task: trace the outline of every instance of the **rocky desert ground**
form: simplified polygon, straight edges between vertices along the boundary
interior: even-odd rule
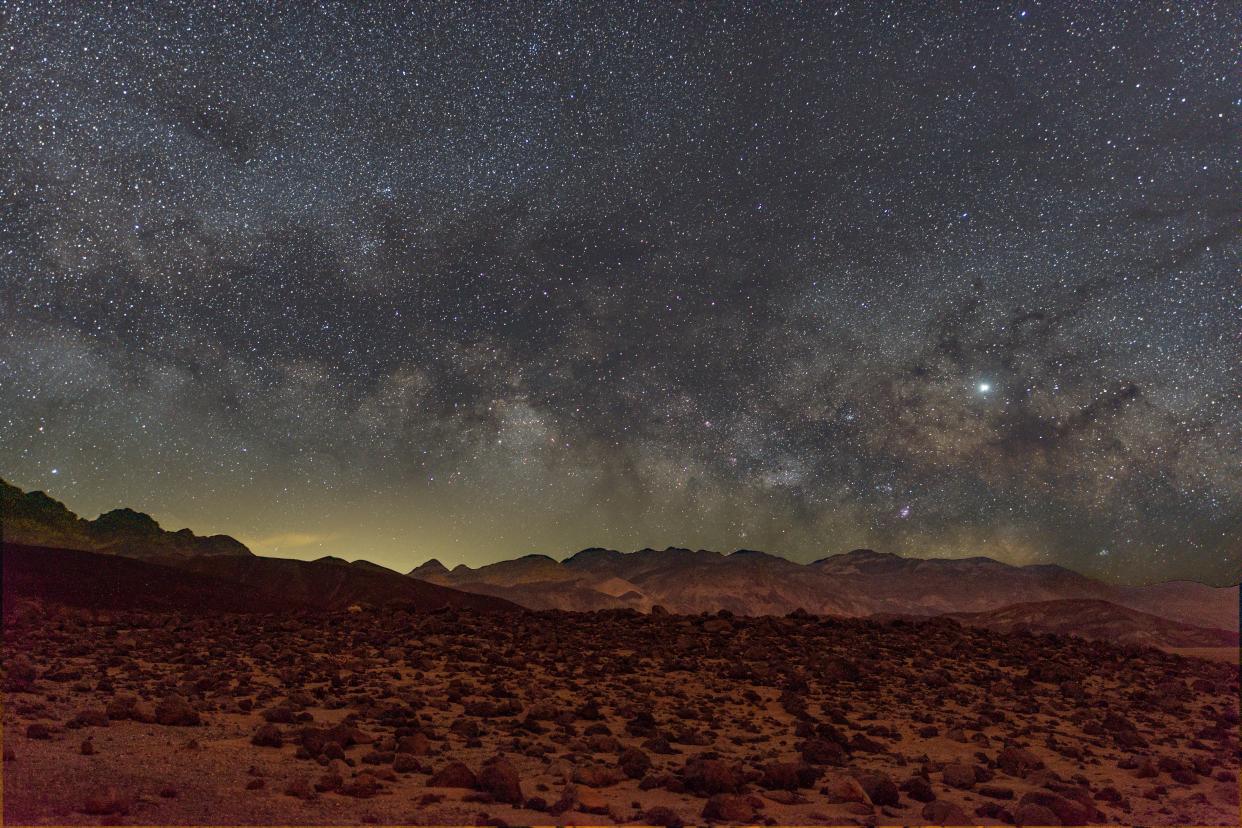
[[[948,619],[872,621],[794,614],[759,618],[610,610],[591,613],[389,609],[274,615],[89,610],[26,599],[5,609],[3,794],[5,824],[644,824],[723,823],[802,824],[1237,825],[1239,813],[1238,666],[1130,646],[966,627]]]

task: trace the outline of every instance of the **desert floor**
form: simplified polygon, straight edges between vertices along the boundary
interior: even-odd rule
[[[644,616],[635,613],[415,614],[396,610],[300,617],[95,614],[29,605],[6,614],[3,787],[5,824],[310,824],[379,823],[468,824],[748,823],[789,824],[1239,824],[1238,670],[1228,663],[1062,638],[1000,635],[945,622],[881,624],[837,619]]]

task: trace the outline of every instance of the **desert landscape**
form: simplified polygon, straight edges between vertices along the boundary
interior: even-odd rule
[[[808,612],[671,611],[662,605],[584,610],[534,609],[495,595],[453,589],[363,563],[266,559],[219,538],[208,555],[192,533],[167,533],[145,515],[85,522],[50,497],[5,486],[5,512],[21,540],[4,545],[4,819],[6,824],[859,824],[952,825],[1235,824],[1239,806],[1239,696],[1236,630],[1193,626],[1095,599],[1065,598],[986,612],[851,616]],[[700,602],[711,577],[686,577],[695,560],[756,562],[771,556],[586,552],[582,556],[640,569],[672,556]],[[835,559],[835,568],[895,570],[925,564],[860,551]],[[91,550],[29,545],[42,534],[63,541],[90,539]],[[518,560],[500,569],[573,567],[576,556],[562,565],[543,558]],[[993,582],[1006,571],[984,566]],[[1171,651],[1197,646],[1194,658]]]
[[[1242,15],[1237,2],[651,2],[0,0],[0,544],[3,656],[0,660],[0,826],[1150,826],[1242,826],[1242,175]]]

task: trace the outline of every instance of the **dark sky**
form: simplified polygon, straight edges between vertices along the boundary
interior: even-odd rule
[[[432,556],[473,565],[536,551],[561,556],[584,546],[759,548],[803,561],[863,545],[905,554],[1056,562],[1124,582],[1174,577],[1236,582],[1242,569],[1241,83],[1235,62],[1242,26],[1235,4],[1027,3],[916,10],[874,3],[820,7],[738,6],[433,3],[420,10],[295,3],[277,14],[264,5],[7,3],[0,34],[0,475],[26,488],[44,488],[87,515],[122,504],[148,511],[170,527],[232,533],[267,555],[363,557],[404,570]]]

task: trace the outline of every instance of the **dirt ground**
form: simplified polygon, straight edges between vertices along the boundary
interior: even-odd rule
[[[683,824],[1049,824],[1238,825],[1238,671],[1230,664],[1068,638],[1004,636],[943,621],[889,624],[809,617],[761,618],[649,616],[632,613],[419,614],[382,610],[289,618],[254,616],[199,618],[174,614],[95,614],[36,606],[6,613],[3,790],[5,824]]]

